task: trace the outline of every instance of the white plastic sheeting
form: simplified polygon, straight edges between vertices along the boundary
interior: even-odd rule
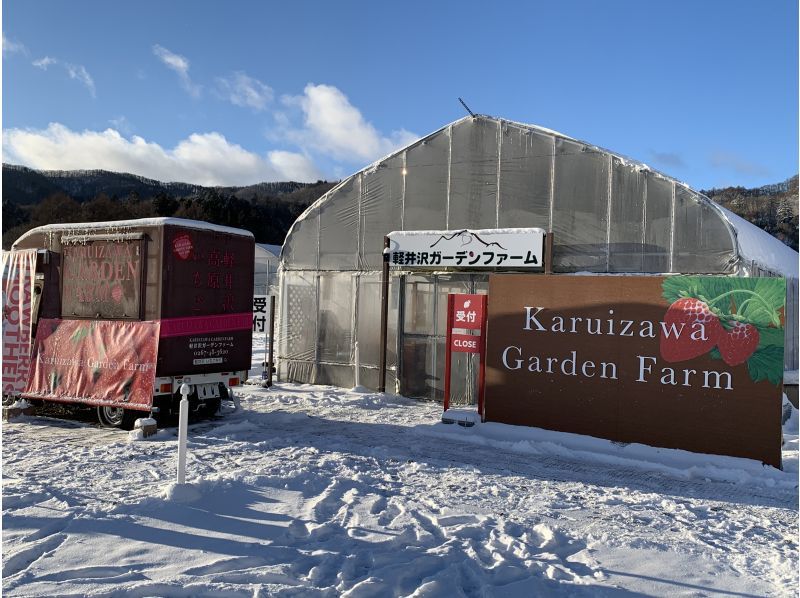
[[[280,286],[278,273],[280,264],[280,256],[281,246],[277,245],[255,244],[255,251],[254,282],[254,294],[278,295]]]
[[[787,275],[785,268],[776,265],[780,242],[765,234],[752,242],[749,228],[736,239],[741,224],[708,199],[671,178],[624,157],[546,129],[485,116],[469,117],[455,122],[352,175],[313,204],[294,224],[285,242],[282,257],[284,305],[280,351],[283,371],[293,380],[309,382],[337,381],[346,387],[352,377],[353,355],[342,343],[359,339],[362,359],[378,349],[379,311],[364,296],[378,303],[384,234],[395,231],[539,227],[554,233],[553,269],[557,273],[586,272],[609,273],[683,273],[736,275]],[[389,316],[391,356],[403,363],[399,390],[412,395],[410,387],[426,388],[422,395],[437,399],[443,366],[436,322],[415,309],[427,309],[408,286],[413,279],[392,271],[393,309]],[[793,252],[795,265],[787,309],[787,364],[797,367],[796,272],[797,253]],[[396,331],[400,314],[405,323],[425,320],[424,332]],[[433,272],[421,276],[436,288],[442,294]],[[369,387],[370,374],[361,383]],[[330,340],[338,334],[342,342]]]

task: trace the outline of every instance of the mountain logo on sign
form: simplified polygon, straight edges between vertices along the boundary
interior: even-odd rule
[[[430,245],[431,248],[435,247],[441,240],[450,241],[457,237],[460,237],[462,247],[470,243],[474,240],[478,241],[486,247],[490,247],[495,246],[502,250],[506,250],[507,249],[497,242],[488,243],[482,239],[476,234],[467,229],[463,229],[450,235],[441,235],[437,241]]]

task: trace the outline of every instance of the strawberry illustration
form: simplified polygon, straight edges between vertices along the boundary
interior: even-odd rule
[[[717,343],[717,338],[725,332],[716,315],[712,313],[706,303],[694,298],[682,298],[671,304],[664,316],[660,340],[660,351],[662,358],[668,362],[678,362],[688,360],[707,353],[712,350]],[[699,328],[698,323],[703,323],[704,331]]]
[[[717,340],[718,349],[725,363],[731,366],[735,366],[745,362],[754,353],[758,346],[760,338],[759,330],[751,324],[747,323],[735,322],[732,329],[729,331],[722,330]]]

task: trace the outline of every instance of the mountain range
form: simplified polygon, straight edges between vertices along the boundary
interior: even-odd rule
[[[64,193],[79,201],[85,201],[95,197],[102,193],[110,197],[124,198],[134,194],[143,199],[156,196],[161,193],[174,197],[181,197],[195,195],[206,189],[215,189],[222,194],[232,194],[239,198],[264,197],[272,197],[287,194],[310,185],[296,182],[274,182],[235,187],[206,187],[190,183],[176,182],[167,183],[127,173],[120,173],[103,170],[37,170],[22,166],[7,164],[2,164],[2,183],[3,199],[19,205],[29,205],[37,203],[46,197],[55,193]]]

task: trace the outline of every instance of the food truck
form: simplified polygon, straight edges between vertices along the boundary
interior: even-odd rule
[[[188,384],[190,409],[196,413],[215,414],[230,388],[245,381],[251,358],[254,239],[249,231],[178,218],[155,218],[113,222],[53,224],[36,228],[22,235],[3,256],[3,396],[18,396],[30,401],[50,401],[95,407],[102,425],[129,428],[137,418],[177,413],[181,385]]]

